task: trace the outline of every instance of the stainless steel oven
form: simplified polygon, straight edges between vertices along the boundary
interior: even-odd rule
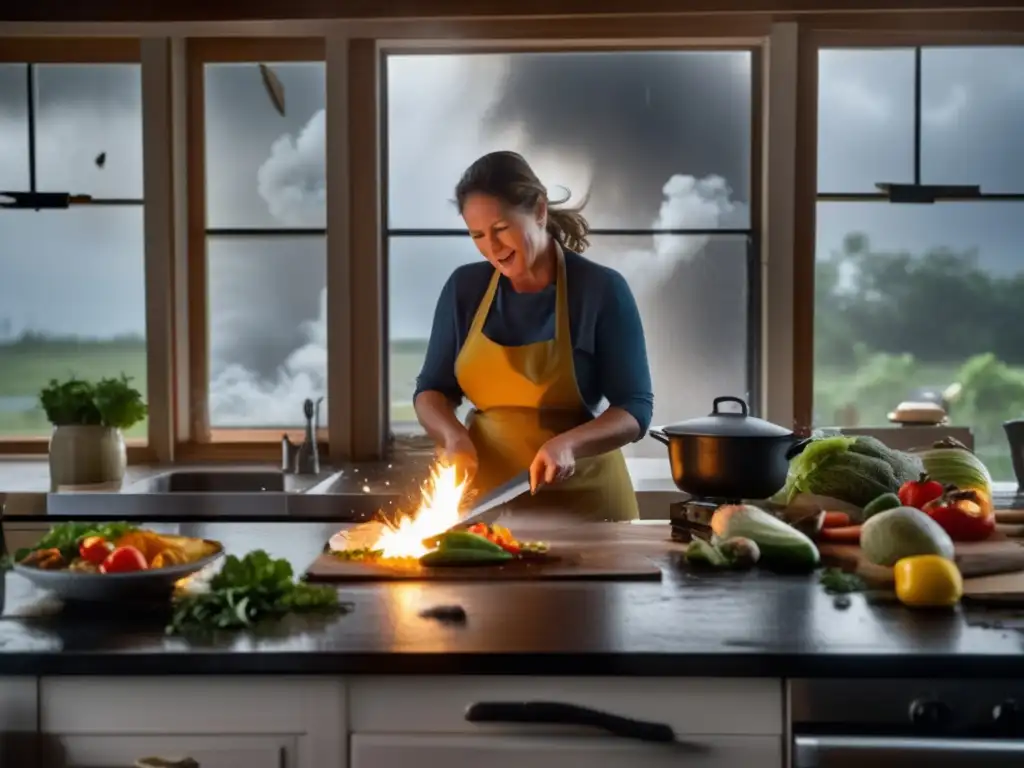
[[[894,680],[836,679],[832,680],[792,680],[789,685],[791,764],[795,768],[906,768],[919,764],[934,768],[1024,768],[1024,681],[1004,680]]]

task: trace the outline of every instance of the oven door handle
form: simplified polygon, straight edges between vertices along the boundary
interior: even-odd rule
[[[912,765],[914,760],[926,761],[941,756],[940,765],[952,765],[954,759],[966,766],[999,766],[1024,765],[1024,741],[985,739],[929,738],[925,737],[811,736],[799,735],[794,738],[793,768],[829,768],[833,766],[872,765],[881,768]]]

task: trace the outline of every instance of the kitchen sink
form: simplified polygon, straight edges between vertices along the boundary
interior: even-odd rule
[[[400,502],[400,496],[383,484],[380,489],[370,489],[356,480],[344,481],[345,472],[325,470],[318,475],[297,475],[256,468],[181,468],[162,472],[134,483],[117,492],[62,492],[48,494],[47,515],[67,518],[100,517],[107,519],[147,518],[153,520],[223,519],[228,520],[306,519],[345,522],[359,522],[370,519],[380,510],[395,510]]]
[[[286,475],[281,472],[270,471],[218,470],[176,470],[161,474],[140,482],[139,486],[145,486],[145,492],[152,493],[236,493],[259,492],[286,492]]]

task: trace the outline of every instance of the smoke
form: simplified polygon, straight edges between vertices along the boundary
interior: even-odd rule
[[[325,111],[319,109],[302,129],[297,138],[287,135],[276,140],[270,148],[270,155],[259,169],[257,176],[259,194],[266,203],[273,218],[288,227],[323,226],[326,197],[326,181],[324,173],[326,138],[325,130],[326,122]]]
[[[624,66],[620,57],[589,57],[581,68],[571,56],[564,72],[531,56],[416,56],[392,58],[388,63],[389,226],[397,228],[457,228],[463,225],[450,201],[460,172],[478,156],[494,149],[513,149],[525,155],[554,194],[560,186],[571,190],[573,202],[589,192],[588,216],[597,228],[745,228],[750,210],[742,199],[748,186],[750,83],[741,66],[714,66],[701,56],[681,60],[658,55],[637,58],[638,67]],[[744,238],[704,235],[595,238],[588,256],[620,271],[631,285],[643,316],[656,393],[656,423],[708,412],[712,398],[722,394],[746,395],[746,243]],[[319,317],[305,323],[299,344],[268,377],[238,363],[221,367],[210,389],[214,423],[295,423],[297,401],[324,394],[326,296],[321,296]],[[273,217],[290,226],[310,224],[324,207],[324,114],[318,111],[296,137],[285,135],[274,141],[258,175],[259,192]],[[426,339],[438,290],[449,274],[453,251],[457,262],[477,257],[471,244],[424,237],[402,263],[403,285],[413,279],[424,299],[392,295],[392,336]],[[679,97],[697,87],[705,95],[696,107]],[[641,445],[632,452],[661,456],[662,447]]]
[[[303,285],[318,278],[308,273],[312,266],[320,270],[322,262],[296,248],[288,255],[290,270],[287,284],[255,278],[239,291],[238,281],[259,272],[244,269],[229,270],[230,276],[222,281],[222,287],[210,294],[219,297],[234,293],[234,299],[225,302],[229,308],[213,314],[211,334],[212,377],[209,395],[211,423],[217,426],[291,426],[302,422],[301,402],[307,398],[315,399],[326,396],[326,332],[327,289],[320,289],[317,317],[300,321],[297,329],[287,326],[287,317],[302,313],[309,303]],[[323,227],[326,196],[326,180],[324,174],[325,140],[325,112],[319,109],[295,137],[287,133],[274,141],[257,174],[258,192],[273,219],[283,227]],[[253,317],[247,310],[255,297],[266,310],[259,319],[270,326],[255,336],[257,344],[247,341],[252,338]],[[321,423],[327,422],[328,402],[321,403]],[[254,297],[252,292],[270,289],[271,296]],[[327,279],[320,274],[318,283]]]

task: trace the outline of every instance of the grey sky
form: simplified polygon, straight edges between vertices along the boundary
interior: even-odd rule
[[[460,227],[450,201],[454,184],[466,164],[487,150],[514,147],[525,154],[549,185],[592,194],[588,214],[596,227],[743,227],[748,222],[749,58],[740,52],[709,54],[633,54],[517,56],[415,56],[391,61],[389,76],[390,224],[394,227]],[[218,240],[210,243],[211,336],[214,412],[239,423],[262,423],[282,406],[291,415],[297,398],[323,389],[324,240],[316,237]],[[657,423],[703,414],[716,394],[745,395],[745,247],[737,238],[633,238],[596,238],[590,255],[624,272],[642,308],[655,377]],[[207,81],[209,226],[215,227],[323,227],[324,77],[322,65],[273,65],[286,90],[287,117],[274,112],[253,65],[216,66]],[[9,318],[11,334],[27,329],[100,335],[143,331],[141,208],[40,213],[0,211],[0,317]],[[923,174],[925,182],[978,183],[988,192],[1024,191],[1024,48],[926,51],[924,61]],[[124,67],[91,67],[76,73],[40,67],[39,183],[103,196],[132,197],[141,190],[138,72]],[[820,182],[824,191],[872,191],[875,181],[911,181],[912,52],[902,51],[828,51],[822,59]],[[1016,203],[914,206],[834,203],[818,206],[818,252],[837,248],[848,231],[867,231],[875,247],[921,251],[929,247],[979,248],[982,265],[1004,273],[1024,269],[1024,205]],[[438,291],[454,266],[479,257],[469,238],[403,240],[391,244],[389,324],[394,338],[426,338]],[[25,188],[24,69],[0,64],[0,188]],[[573,84],[572,97],[556,100],[537,83]],[[99,150],[109,155],[102,172],[92,162]],[[411,374],[395,386],[407,391]]]

